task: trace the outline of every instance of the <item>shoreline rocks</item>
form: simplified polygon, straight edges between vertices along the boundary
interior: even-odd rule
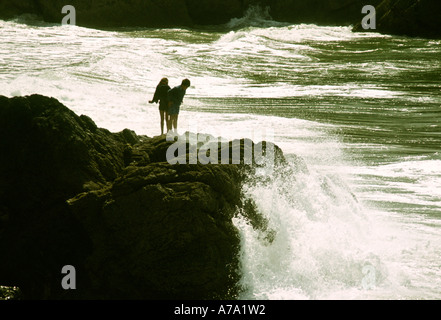
[[[258,164],[181,164],[171,165],[166,160],[166,152],[173,143],[184,143],[189,157],[193,149],[185,140],[167,141],[164,136],[151,138],[137,135],[128,129],[116,134],[97,127],[90,117],[77,115],[55,99],[38,95],[25,97],[0,98],[0,257],[4,258],[0,268],[0,282],[2,286],[19,287],[22,299],[236,299],[241,289],[239,283],[240,276],[239,255],[240,237],[232,219],[242,208],[252,207],[248,201],[244,204],[241,192],[243,180],[250,175]],[[61,285],[62,268],[67,265],[75,266],[76,274],[76,290],[64,290]],[[263,149],[274,146],[278,163],[284,163],[284,155],[278,147],[264,142]],[[239,146],[242,154],[254,143],[240,140]],[[255,213],[247,219],[261,219]]]
[[[384,0],[376,6],[377,12],[377,29],[372,31],[403,36],[430,38],[437,39],[441,39],[441,2],[434,0],[421,0],[417,1],[409,0]],[[359,23],[354,26],[354,31],[364,31]]]
[[[354,25],[354,31],[366,31],[361,28],[361,22],[364,16],[361,11],[365,5],[374,5],[377,9],[377,29],[370,31],[416,37],[441,38],[441,3],[437,0],[332,0],[315,0],[307,2],[299,0],[163,0],[137,0],[123,1],[99,0],[91,2],[84,0],[73,0],[69,3],[76,8],[76,23],[81,26],[106,29],[126,27],[160,28],[177,27],[195,27],[219,25],[225,24],[234,18],[240,18],[244,16],[248,8],[255,6],[268,7],[270,14],[275,20],[294,24],[303,23],[311,23],[321,25]],[[32,0],[14,1],[0,0],[0,19],[10,19],[22,14],[34,14],[51,23],[61,23],[64,16],[60,10],[67,4],[61,0],[46,1],[40,0]]]

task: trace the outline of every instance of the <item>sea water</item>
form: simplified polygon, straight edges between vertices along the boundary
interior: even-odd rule
[[[367,33],[353,33],[350,26],[330,27],[311,25],[294,25],[273,21],[266,12],[250,11],[247,16],[224,25],[191,29],[121,29],[108,31],[44,23],[31,17],[22,17],[12,21],[0,21],[0,94],[10,97],[37,93],[54,97],[78,114],[87,114],[100,126],[115,132],[128,128],[149,136],[160,134],[158,105],[148,103],[160,79],[168,76],[171,86],[178,85],[182,79],[189,78],[192,83],[184,100],[179,119],[179,130],[213,134],[227,139],[240,138],[263,139],[269,131],[275,143],[281,147],[291,167],[244,186],[244,195],[255,202],[258,211],[268,222],[267,230],[255,230],[239,213],[234,221],[241,235],[240,267],[242,292],[240,299],[441,299],[441,52],[441,41]],[[295,165],[299,158],[304,165],[301,170]]]

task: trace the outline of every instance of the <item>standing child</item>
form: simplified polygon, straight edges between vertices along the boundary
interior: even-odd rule
[[[169,109],[168,111],[170,116],[170,131],[172,127],[177,134],[178,114],[179,116],[180,107],[183,101],[186,91],[190,86],[190,82],[188,79],[184,79],[181,84],[168,91]]]
[[[170,126],[169,122],[168,107],[169,106],[168,101],[168,92],[170,89],[167,78],[162,78],[156,89],[153,99],[148,102],[151,103],[159,103],[160,120],[161,134],[162,136],[164,133],[164,121],[166,125],[168,131]]]

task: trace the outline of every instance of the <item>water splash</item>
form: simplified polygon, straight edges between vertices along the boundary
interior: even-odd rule
[[[279,27],[288,25],[290,24],[274,21],[270,14],[270,7],[263,8],[260,6],[250,6],[245,13],[244,17],[238,18],[234,18],[229,21],[225,26],[227,28],[233,30],[252,27],[262,28],[269,27]]]
[[[292,164],[287,168],[281,168],[279,173],[264,181],[251,181],[245,188],[245,195],[255,204],[255,208],[266,222],[264,228],[253,227],[249,220],[243,216],[238,216],[235,222],[242,235],[242,248],[241,257],[243,277],[241,282],[244,289],[242,299],[314,299],[327,297],[341,290],[354,290],[359,292],[363,291],[363,282],[366,277],[362,270],[371,265],[375,273],[375,280],[377,285],[384,279],[387,273],[380,259],[365,246],[369,230],[369,220],[363,208],[345,183],[336,177],[322,176],[307,169],[299,170],[297,165]]]

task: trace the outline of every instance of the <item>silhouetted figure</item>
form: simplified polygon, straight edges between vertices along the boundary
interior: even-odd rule
[[[168,107],[169,107],[168,100],[168,91],[170,90],[170,86],[168,84],[168,79],[166,78],[162,78],[156,89],[153,99],[148,102],[151,103],[159,103],[160,120],[161,134],[162,136],[164,133],[164,121],[167,127],[168,131],[170,126],[169,122]]]
[[[169,121],[170,126],[169,130],[175,129],[173,130],[177,133],[178,118],[180,107],[183,101],[186,91],[190,86],[190,82],[188,79],[184,79],[181,84],[168,91],[169,108],[168,112],[170,116],[170,123]]]

